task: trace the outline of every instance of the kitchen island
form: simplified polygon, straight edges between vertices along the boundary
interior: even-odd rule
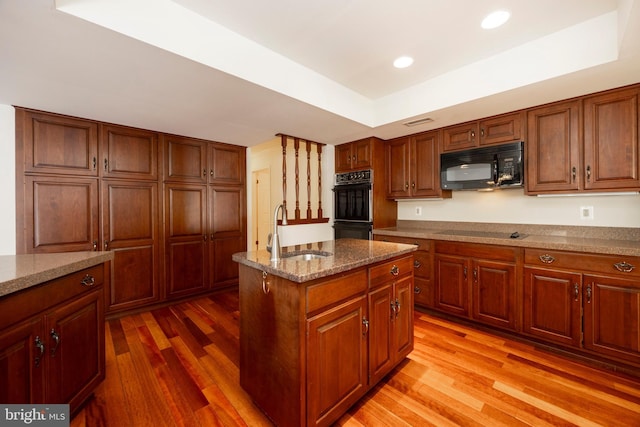
[[[272,263],[268,251],[247,252],[234,254],[233,259],[240,264],[240,383],[260,408],[279,426],[330,425],[335,421],[408,355],[413,348],[413,253],[417,247],[413,245],[352,239],[337,240],[283,248],[281,261]]]

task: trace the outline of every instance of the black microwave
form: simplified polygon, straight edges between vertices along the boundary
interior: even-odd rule
[[[522,187],[524,183],[524,164],[523,160],[524,142],[517,142],[441,154],[440,158],[441,162],[441,188],[448,190],[474,190],[504,188]]]

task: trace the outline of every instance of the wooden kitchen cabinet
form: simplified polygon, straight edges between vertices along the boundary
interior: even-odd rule
[[[398,138],[387,142],[385,160],[386,165],[387,197],[391,199],[410,198],[451,197],[451,192],[440,190],[440,166],[439,149],[440,131],[431,131],[407,137]]]
[[[532,249],[526,248],[525,253],[524,332],[549,341],[582,349],[594,354],[616,360],[640,364],[640,278],[640,257],[602,255]]]
[[[374,151],[377,151],[375,145],[380,145],[381,141],[377,138],[368,138],[364,139],[338,145],[335,148],[335,169],[336,173],[346,172],[364,169],[369,169],[373,167],[373,161]]]
[[[208,143],[203,140],[172,135],[162,135],[165,159],[164,164],[164,178],[165,182],[169,181],[184,182],[191,182],[207,184],[209,175],[208,156],[207,151]]]
[[[516,266],[519,253],[517,249],[505,246],[493,246],[488,250],[486,245],[440,241],[436,241],[434,260],[435,297],[434,306],[438,310],[459,316],[469,318],[485,324],[511,330],[518,330],[519,326],[516,298],[519,284],[516,273]]]
[[[413,256],[403,256],[391,260],[303,283],[298,283],[240,264],[240,346],[240,384],[277,426],[327,426],[332,424],[385,375],[391,371],[413,348]]]
[[[221,185],[230,185],[239,186],[245,183],[246,148],[227,144],[215,143],[209,143],[208,147],[209,153],[209,163],[210,167],[209,174],[209,183]]]
[[[101,264],[50,281],[4,297],[0,299],[0,375],[3,379],[3,386],[0,390],[0,400],[4,403],[39,404],[45,403],[50,404],[65,403],[70,404],[71,413],[75,412],[104,378],[105,372],[104,337],[103,286],[108,273]]]
[[[414,257],[414,299],[415,305],[429,308],[433,308],[434,303],[433,270],[433,241],[431,240],[397,236],[383,235],[374,235],[374,240],[384,241],[417,245],[418,249],[413,253]]]
[[[443,133],[443,152],[454,151],[488,145],[492,145],[509,142],[522,140],[524,136],[524,129],[525,123],[524,112],[521,111],[488,118],[478,121],[469,122],[444,128]]]
[[[161,246],[158,183],[151,181],[137,181],[104,179],[102,183],[102,224],[103,248],[114,252],[114,259],[111,263],[111,284],[107,289],[106,312],[111,312],[139,307],[160,301]]]
[[[100,124],[100,145],[102,153],[100,161],[101,175],[105,178],[113,178],[130,179],[138,181],[143,180],[158,180],[158,143],[159,135],[155,132],[139,129],[109,124]]]

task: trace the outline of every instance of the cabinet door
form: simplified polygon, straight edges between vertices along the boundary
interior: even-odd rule
[[[245,234],[246,213],[244,191],[244,187],[231,187],[209,186],[209,202],[210,222],[209,227],[211,239],[235,236],[239,236]]]
[[[553,342],[576,347],[580,346],[582,325],[581,312],[581,275],[577,273],[547,269],[524,267],[524,285],[523,332]]]
[[[26,172],[65,174],[92,176],[98,176],[98,126],[96,122],[51,114],[37,112],[16,108],[16,119],[17,141],[24,151],[24,164]]]
[[[435,289],[435,300],[434,305],[436,309],[460,316],[468,317],[469,313],[468,264],[467,258],[440,254],[436,254],[434,259]]]
[[[470,122],[446,128],[443,131],[443,152],[453,151],[470,148],[477,147],[479,143],[478,128],[478,122]]]
[[[352,160],[351,147],[352,149],[351,143],[347,143],[335,146],[335,172],[345,172],[351,170]]]
[[[636,363],[640,362],[640,283],[637,279],[633,280],[605,276],[585,275],[583,285],[584,329],[584,347],[595,352]]]
[[[392,322],[393,326],[393,340],[392,345],[394,366],[398,362],[406,357],[413,349],[413,307],[414,301],[413,297],[414,291],[413,280],[412,276],[406,276],[396,281],[394,285],[394,303],[395,309],[392,313],[394,317]]]
[[[581,188],[580,183],[581,176],[580,149],[580,106],[579,101],[573,102],[564,102],[527,111],[527,118],[528,122],[526,143],[527,169],[526,189],[530,193],[543,193],[559,191],[575,191]]]
[[[206,141],[170,135],[163,135],[164,153],[164,177],[165,181],[191,182],[200,183],[206,183],[210,174],[208,167],[207,152],[208,143]]]
[[[202,185],[168,184],[165,190],[165,217],[166,275],[167,297],[178,297],[200,292],[208,288],[207,247],[208,236],[207,232],[206,211],[207,187]]]
[[[585,189],[629,189],[638,190],[640,186],[640,146],[638,129],[640,120],[639,111],[640,107],[640,89],[636,88],[586,98],[584,102],[584,112],[585,128],[584,132],[585,184]]]
[[[114,252],[114,259],[111,263],[111,284],[107,290],[107,311],[130,308],[158,301],[160,297],[159,292],[160,246],[158,204],[158,185],[154,182],[139,182],[104,180],[102,184],[103,210],[103,231],[104,247]]]
[[[25,176],[25,218],[29,219],[25,224],[25,239],[24,244],[26,253],[37,253],[83,251],[97,250],[99,233],[98,192],[98,180],[91,178],[68,178],[41,176]]]
[[[113,125],[101,124],[100,129],[102,158],[101,160],[102,176],[113,178],[141,179],[156,180],[158,176],[158,134],[150,131]]]
[[[94,291],[72,302],[61,306],[45,316],[48,370],[45,392],[45,403],[69,403],[72,412],[84,401],[98,384],[103,380],[105,375],[104,330],[104,318],[101,294],[103,289],[99,288]]]
[[[393,365],[395,353],[392,348],[392,321],[394,316],[395,305],[392,309],[392,304],[394,303],[392,282],[369,293],[368,298],[369,328],[369,371],[370,383],[374,384],[387,374],[391,369]]]
[[[409,138],[399,138],[386,142],[386,154],[385,158],[387,177],[387,198],[401,198],[410,196],[410,189],[409,185],[410,177],[410,143]]]
[[[41,317],[37,317],[0,331],[0,377],[2,381],[0,388],[0,401],[4,404],[18,404],[43,403],[43,386],[46,352],[46,338],[43,333],[43,328]]]
[[[440,169],[439,148],[439,132],[429,132],[411,138],[411,195],[415,197],[430,196],[436,196],[441,195],[439,173]]]
[[[228,184],[239,185],[245,182],[245,148],[243,147],[213,143],[209,143],[209,164],[210,168],[209,175],[209,182],[219,184]]]
[[[220,288],[238,284],[239,264],[232,260],[232,254],[246,251],[246,236],[243,235],[239,237],[216,238],[210,242],[210,249],[211,259],[209,263],[210,269],[209,273],[211,280],[211,288]]]
[[[369,138],[357,141],[351,143],[352,147],[352,159],[356,159],[352,163],[352,169],[366,169],[371,167],[372,163],[372,140]]]
[[[362,396],[367,388],[367,335],[363,321],[365,317],[367,301],[363,295],[307,320],[307,426],[328,425],[332,423]]]
[[[515,264],[483,260],[474,260],[473,264],[472,293],[472,318],[486,324],[516,330],[516,303],[515,299],[516,287]]]
[[[509,142],[523,139],[524,135],[524,112],[504,115],[487,119],[480,122],[480,145],[489,145]]]

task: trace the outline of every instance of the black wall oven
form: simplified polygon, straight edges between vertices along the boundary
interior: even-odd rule
[[[334,239],[347,238],[372,239],[373,220],[372,191],[372,170],[364,170],[362,171],[336,174],[335,180],[334,193]]]

